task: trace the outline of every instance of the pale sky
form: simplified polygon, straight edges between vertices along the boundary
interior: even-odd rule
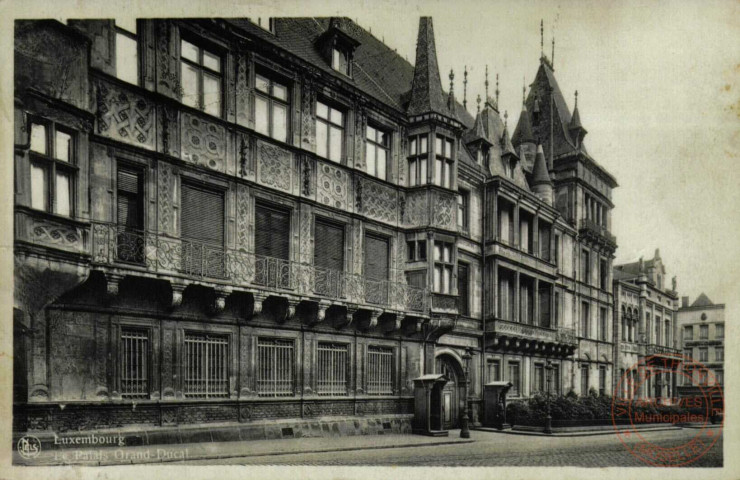
[[[617,262],[651,258],[655,249],[659,247],[670,276],[678,275],[679,294],[695,297],[704,290],[714,302],[731,303],[740,296],[739,251],[740,163],[740,42],[738,36],[740,2],[724,1],[587,2],[581,1],[458,1],[392,2],[388,0],[343,1],[329,0],[320,2],[212,0],[208,2],[141,1],[128,4],[104,1],[48,2],[32,0],[21,2],[0,2],[0,14],[13,5],[23,8],[2,18],[4,51],[11,52],[12,17],[95,18],[205,16],[317,16],[344,15],[354,19],[413,63],[419,15],[433,16],[437,50],[444,88],[448,89],[448,71],[455,68],[455,94],[461,100],[463,66],[469,66],[468,107],[474,114],[476,94],[484,94],[483,71],[489,65],[492,96],[497,72],[500,76],[500,110],[508,110],[512,132],[520,111],[523,76],[529,84],[537,71],[540,48],[539,19],[545,21],[545,52],[550,55],[552,31],[556,38],[555,75],[569,105],[573,108],[573,91],[578,89],[581,120],[588,132],[585,142],[591,155],[615,176],[620,185],[614,192],[613,232],[618,238]]]

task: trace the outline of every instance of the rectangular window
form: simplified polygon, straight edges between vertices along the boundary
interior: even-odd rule
[[[514,314],[513,310],[515,299],[515,295],[514,284],[515,278],[512,272],[503,269],[499,269],[498,291],[499,295],[499,318],[504,320],[513,321]]]
[[[693,326],[684,326],[683,333],[683,340],[685,341],[689,341],[693,340]]]
[[[520,216],[519,235],[519,241],[520,249],[528,253],[533,253],[532,220],[532,216],[528,213],[520,209],[519,218]]]
[[[561,393],[561,383],[560,364],[553,364],[551,372],[551,392],[558,397]]]
[[[340,49],[336,47],[332,49],[332,69],[341,73],[350,77],[351,73],[351,69],[350,68],[351,64],[349,54],[346,50]]]
[[[683,356],[687,358],[683,359],[687,361],[692,361],[693,359],[693,348],[685,348],[683,351]]]
[[[609,290],[608,280],[608,276],[609,272],[607,260],[601,258],[600,263],[600,288],[603,290]]]
[[[582,250],[581,255],[581,281],[584,283],[590,283],[590,258],[588,250]]]
[[[447,188],[452,188],[452,182],[454,162],[453,149],[454,141],[442,136],[437,136],[435,140],[435,153],[434,184],[440,186]]]
[[[183,95],[182,100],[184,104],[202,110],[211,115],[222,117],[222,58],[214,52],[183,39],[181,43],[181,83]]]
[[[365,268],[364,272],[365,280],[365,298],[368,303],[379,304],[387,304],[389,292],[388,293],[389,284],[388,283],[390,271],[390,258],[389,254],[390,246],[388,238],[378,236],[370,234],[366,234],[365,239]]]
[[[600,341],[606,341],[608,337],[608,324],[607,317],[608,313],[606,308],[602,307],[600,309],[599,338]]]
[[[584,395],[588,394],[589,388],[589,364],[582,364],[580,368],[581,378],[581,395]]]
[[[342,225],[316,218],[314,232],[315,238],[321,240],[314,243],[314,262],[315,270],[313,291],[317,294],[338,297],[341,292],[342,279],[341,274],[344,270],[344,226]]]
[[[552,288],[551,284],[540,282],[538,290],[539,312],[539,316],[538,323],[540,327],[551,328],[552,323],[551,319],[552,317],[551,310]]]
[[[117,257],[119,261],[138,263],[144,263],[145,243],[143,217],[144,213],[143,190],[143,173],[142,169],[120,166],[117,173],[117,219],[118,223],[117,240]]]
[[[320,395],[343,396],[348,395],[348,346],[345,344],[328,343],[320,342],[317,348],[318,365],[317,374],[317,393]]]
[[[452,256],[452,244],[443,242],[434,241],[434,291],[438,293],[450,294],[452,286],[451,282],[454,262]]]
[[[345,116],[344,112],[325,103],[317,100],[316,109],[316,153],[320,156],[338,163],[341,162],[343,153],[345,122]]]
[[[258,338],[257,347],[257,392],[260,397],[279,397],[292,396],[294,392],[294,341],[289,339],[265,338]]]
[[[550,225],[540,221],[539,224],[539,254],[540,258],[544,260],[549,262],[551,259],[551,227]]]
[[[386,172],[388,167],[388,162],[391,157],[390,152],[390,142],[391,134],[376,127],[369,125],[366,128],[366,172],[371,175],[384,180],[387,178]]]
[[[119,366],[121,395],[124,398],[148,398],[149,394],[149,334],[147,330],[139,329],[122,328],[119,350],[120,352],[120,368]]]
[[[522,323],[532,325],[534,318],[534,281],[520,274],[520,291],[519,314],[519,321]]]
[[[724,374],[723,370],[716,370],[714,373],[714,384],[717,385],[723,385],[724,383]]]
[[[724,324],[716,324],[715,327],[715,337],[716,339],[720,339],[724,338]]]
[[[183,240],[182,249],[182,265],[184,272],[193,275],[203,275],[213,277],[223,277],[225,273],[224,242],[224,192],[207,189],[193,184],[183,183],[181,190],[181,235]]]
[[[559,234],[555,234],[554,239],[554,262],[559,268],[560,264],[560,255],[561,235]]]
[[[256,90],[255,101],[255,130],[258,132],[283,142],[287,142],[289,110],[289,90],[287,85],[268,76],[262,75],[258,73],[255,78],[255,86]]]
[[[393,353],[393,349],[389,347],[368,346],[367,365],[367,393],[370,395],[393,395],[393,390],[394,368]]]
[[[607,372],[606,367],[601,366],[600,368],[599,366],[599,396],[603,396],[607,393],[606,388],[606,376]]]
[[[116,74],[117,78],[126,82],[134,84],[139,84],[138,75],[139,66],[138,63],[138,52],[136,22],[133,22],[124,28],[117,19],[116,23],[115,34],[116,47],[115,52]]]
[[[466,232],[469,230],[469,199],[470,193],[464,190],[459,190],[457,199],[458,203],[457,214],[457,220],[459,229]]]
[[[545,370],[543,364],[535,364],[534,367],[533,383],[532,388],[532,393],[536,392],[545,393],[545,378],[544,374]]]
[[[30,123],[30,146],[31,154],[30,166],[31,194],[31,204],[32,208],[49,212],[69,217],[73,216],[74,183],[77,173],[75,143],[75,138],[72,133],[59,128],[54,123]]]
[[[708,325],[700,325],[700,337],[698,337],[702,340],[704,340],[708,339]]]
[[[279,288],[287,288],[291,287],[290,262],[290,210],[258,203],[255,207],[255,273],[254,282],[259,285],[264,285]]]
[[[498,200],[498,214],[497,218],[498,226],[498,239],[502,242],[512,246],[514,239],[514,220],[513,211],[514,205],[500,198]]]
[[[560,324],[560,292],[556,290],[554,293],[553,306],[554,310],[553,315],[553,327],[558,327]]]
[[[220,336],[198,333],[186,333],[184,343],[184,354],[185,358],[184,367],[184,396],[203,398],[228,397],[229,391],[228,373],[229,369],[228,340],[227,336]]]
[[[422,261],[427,259],[426,240],[413,240],[407,242],[408,258],[409,261]]]
[[[412,187],[418,185],[423,185],[427,184],[428,143],[428,137],[425,135],[412,136],[409,140],[409,151],[408,164],[409,168],[408,177],[408,185]]]
[[[706,347],[700,347],[699,350],[699,361],[702,362],[707,362],[708,360],[708,348]]]
[[[581,336],[584,338],[590,338],[590,305],[586,302],[582,302],[581,311]]]
[[[499,359],[489,359],[487,363],[487,376],[488,382],[501,381],[501,367]]]
[[[463,316],[470,316],[469,297],[469,268],[467,264],[459,263],[458,266],[458,286],[459,308],[459,314]]]
[[[517,362],[509,362],[508,367],[508,374],[509,380],[513,385],[509,392],[509,397],[518,397],[522,395],[521,386],[521,377],[520,364]]]
[[[719,347],[715,347],[715,361],[720,362],[724,360],[724,349],[725,348],[717,346]]]

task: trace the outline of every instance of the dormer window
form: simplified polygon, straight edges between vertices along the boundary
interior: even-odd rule
[[[332,51],[332,68],[336,71],[348,76],[351,76],[351,64],[349,56],[349,53],[345,50],[335,47]]]
[[[274,19],[269,17],[256,17],[256,21],[249,19],[259,27],[268,32],[273,34],[275,33],[274,24]]]

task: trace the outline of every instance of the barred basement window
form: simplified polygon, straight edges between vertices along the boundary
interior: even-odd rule
[[[319,395],[347,395],[347,386],[348,346],[345,344],[323,343],[318,343],[318,368],[317,391]]]
[[[203,398],[228,397],[228,339],[224,336],[216,336],[205,334],[190,333],[185,335],[185,371],[184,392],[186,396]]]
[[[294,342],[289,340],[270,338],[258,338],[257,383],[258,395],[264,397],[273,397],[292,396],[294,392],[294,370],[293,366],[294,350]]]
[[[149,395],[149,335],[146,330],[134,329],[122,329],[121,333],[120,348],[121,355],[120,366],[120,382],[121,394],[123,398],[147,398]]]
[[[367,393],[371,395],[389,395],[393,394],[393,349],[386,347],[368,346],[367,369]]]

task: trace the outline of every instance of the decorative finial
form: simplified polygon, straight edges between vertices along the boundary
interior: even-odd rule
[[[542,18],[541,21],[540,29],[541,37],[541,57],[544,57],[544,26]]]
[[[467,108],[467,85],[468,81],[467,79],[468,75],[467,66],[464,66],[464,82],[463,80],[464,90],[463,105],[466,110]]]
[[[496,77],[496,88],[495,92],[496,100],[496,104],[498,107],[499,99],[499,92],[500,94],[499,87],[499,75],[497,72]]]
[[[523,91],[522,99],[524,105],[526,101],[526,80],[524,75],[523,77],[523,86],[522,93]]]
[[[488,65],[486,65],[485,74],[485,87],[486,101],[488,98],[488,88],[489,84],[488,77]]]
[[[452,95],[454,86],[454,72],[451,68],[449,76],[450,82],[450,95]]]
[[[577,106],[578,98],[578,92],[579,91],[575,90],[575,103],[574,110],[577,109],[578,105]]]
[[[508,127],[508,111],[505,111],[504,113],[505,129]]]
[[[551,64],[553,71],[554,69],[554,60],[555,44],[554,31],[553,29],[552,46]]]
[[[476,101],[477,103],[477,113],[480,113],[480,108],[481,98],[479,94],[478,93]]]

